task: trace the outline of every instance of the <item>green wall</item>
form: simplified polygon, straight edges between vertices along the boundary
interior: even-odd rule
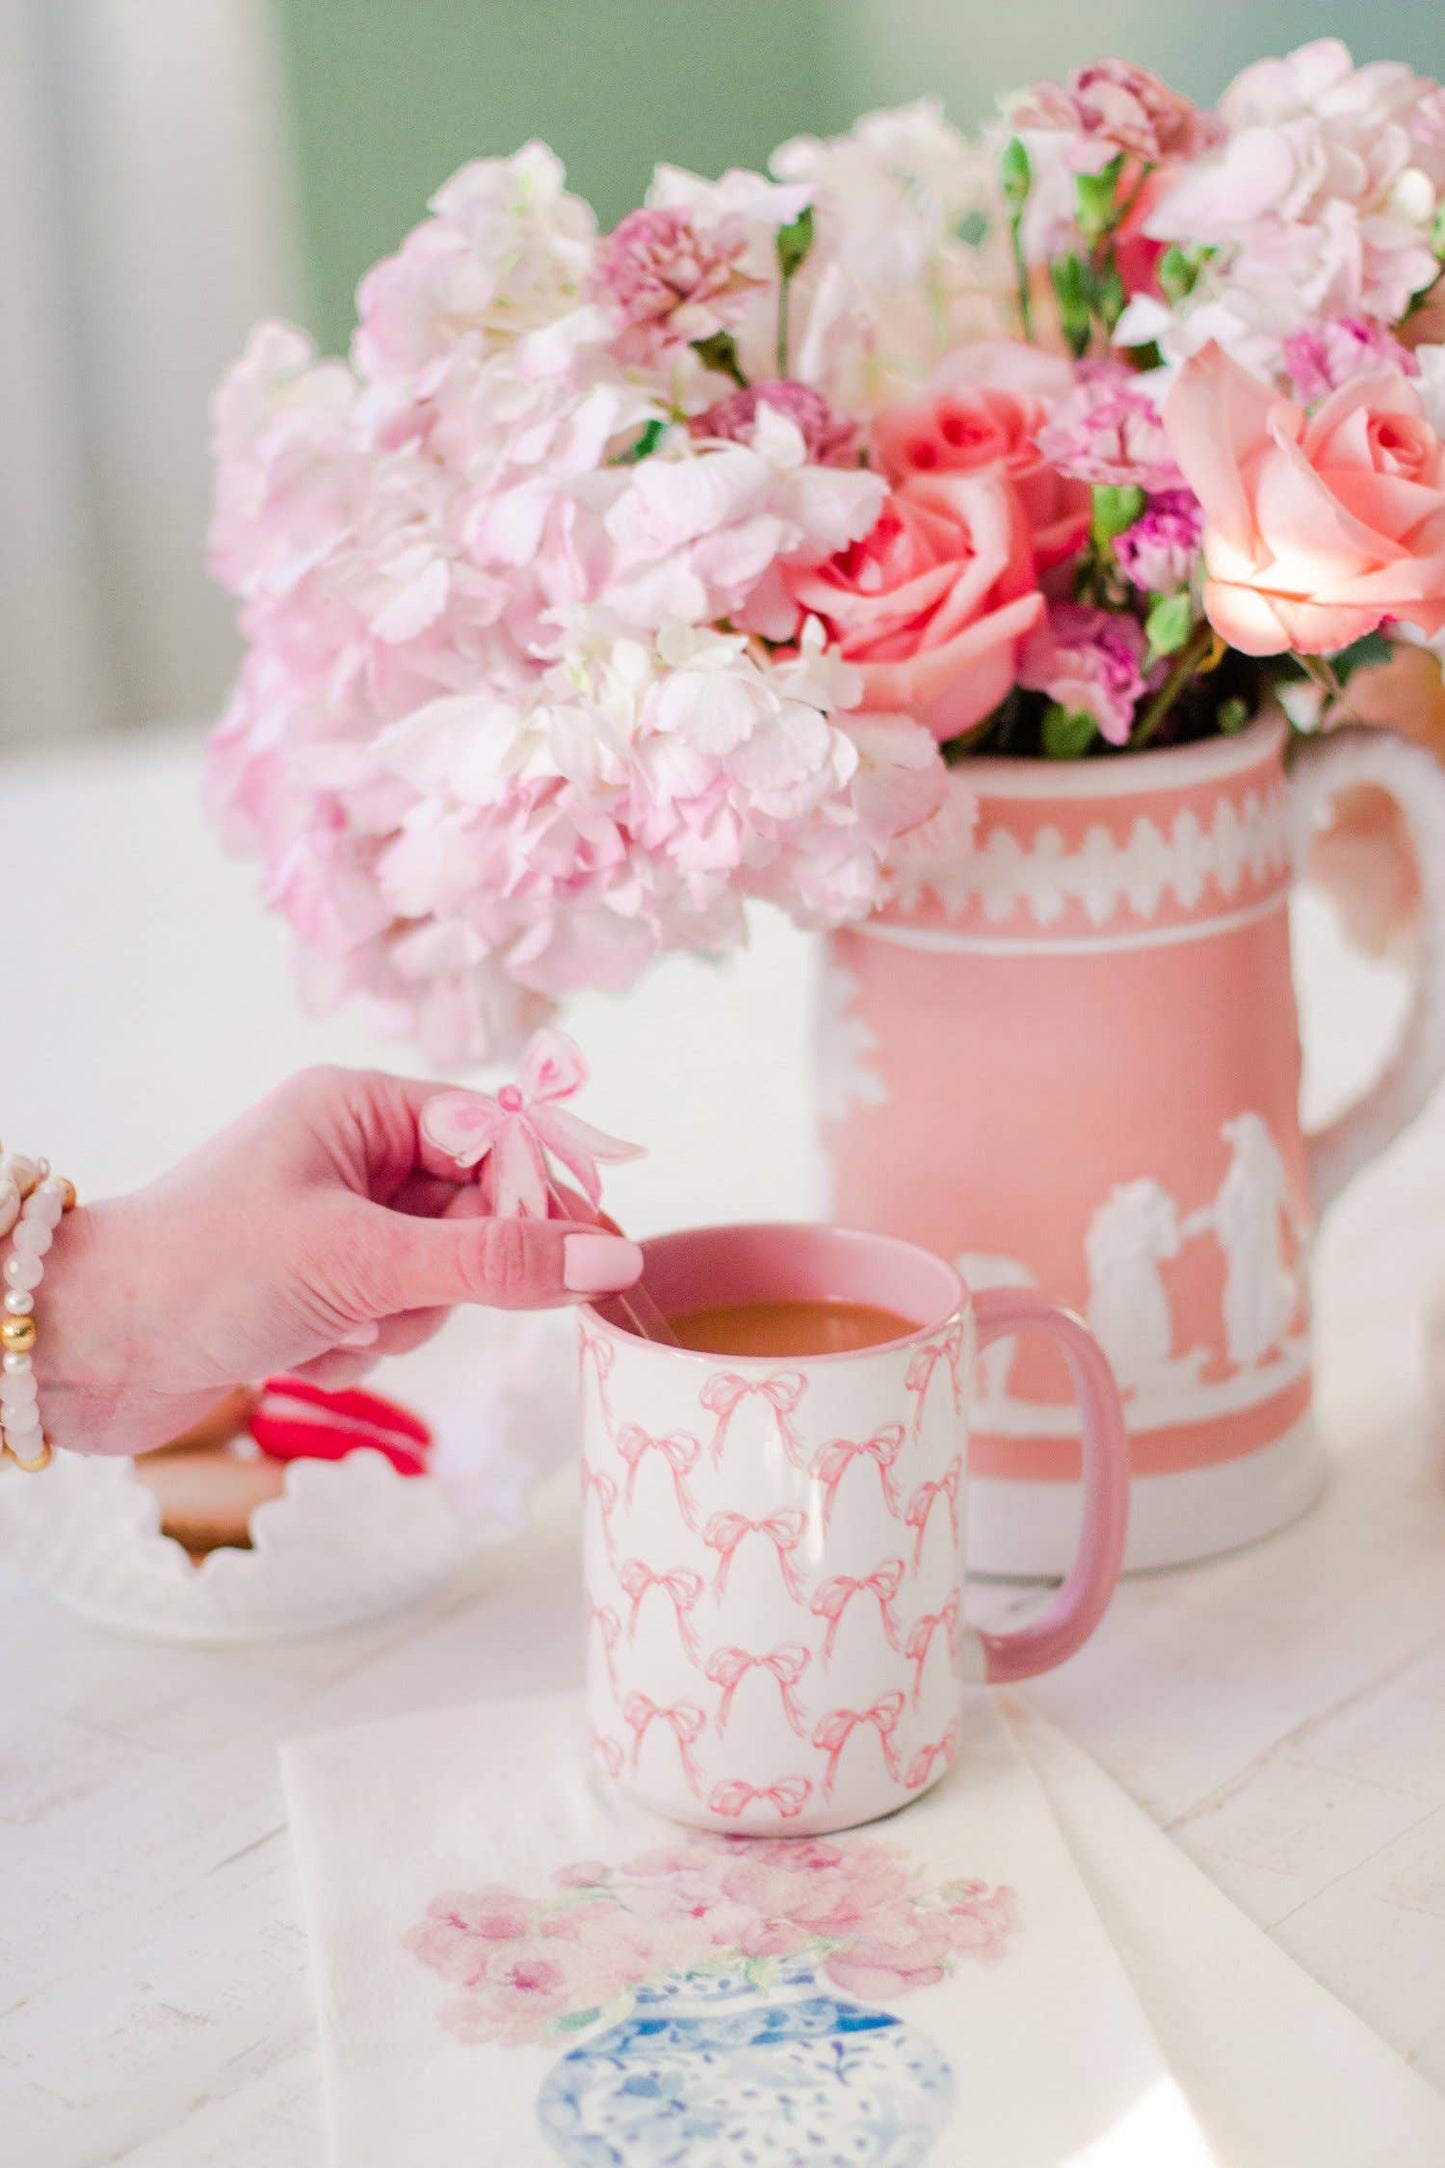
[[[509,151],[534,134],[548,140],[566,161],[572,183],[610,224],[638,199],[652,163],[663,158],[715,173],[730,164],[760,165],[780,139],[804,129],[840,129],[863,108],[938,92],[959,122],[977,121],[999,91],[1104,52],[1126,52],[1201,99],[1210,99],[1247,60],[1329,33],[1346,37],[1359,59],[1393,56],[1445,77],[1445,0],[1142,0],[526,0],[277,0],[291,88],[317,333],[330,349],[346,345],[356,278],[421,215],[428,195],[467,156]]]

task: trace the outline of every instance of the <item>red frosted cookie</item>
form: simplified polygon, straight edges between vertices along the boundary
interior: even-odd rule
[[[311,1458],[337,1460],[356,1450],[368,1448],[381,1452],[402,1475],[413,1476],[425,1473],[432,1440],[430,1430],[416,1415],[379,1395],[357,1388],[332,1392],[293,1376],[267,1379],[246,1426],[259,1447],[271,1459]]]

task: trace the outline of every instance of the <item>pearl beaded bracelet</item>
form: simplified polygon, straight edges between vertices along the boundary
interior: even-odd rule
[[[44,1275],[44,1260],[62,1215],[76,1204],[76,1193],[70,1181],[50,1174],[48,1163],[11,1152],[0,1154],[0,1237],[11,1236],[11,1248],[1,1269],[6,1289],[0,1314],[0,1348],[4,1351],[0,1373],[0,1462],[8,1455],[25,1472],[38,1472],[50,1462],[51,1449],[43,1434],[31,1359],[39,1336],[33,1312],[35,1297]]]

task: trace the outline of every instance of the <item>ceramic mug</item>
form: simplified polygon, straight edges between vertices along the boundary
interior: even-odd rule
[[[1118,1394],[1104,1354],[1079,1319],[1032,1288],[969,1292],[953,1266],[906,1241],[833,1227],[760,1225],[685,1231],[647,1243],[647,1288],[667,1316],[731,1303],[833,1299],[879,1307],[921,1322],[903,1338],[854,1351],[793,1357],[703,1354],[638,1338],[606,1301],[583,1311],[580,1325],[588,1700],[595,1749],[607,1772],[643,1804],[688,1825],[746,1834],[820,1834],[868,1821],[906,1803],[944,1775],[958,1748],[961,1685],[1021,1679],[1058,1665],[1090,1635],[1107,1606],[1120,1570],[1128,1507],[1127,1451]],[[969,1413],[977,1351],[1006,1335],[1043,1331],[1063,1353],[1077,1386],[1088,1500],[1077,1557],[1056,1599],[1037,1623],[1002,1635],[975,1632],[963,1623],[963,1554]]]

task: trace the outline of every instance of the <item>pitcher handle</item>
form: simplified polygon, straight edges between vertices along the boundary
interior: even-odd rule
[[[1399,808],[1417,864],[1423,903],[1420,948],[1408,1013],[1397,1044],[1378,1078],[1341,1115],[1306,1138],[1312,1201],[1318,1217],[1364,1165],[1386,1148],[1423,1110],[1445,1070],[1445,770],[1426,749],[1384,730],[1353,726],[1313,739],[1302,749],[1291,773],[1290,813],[1293,853],[1298,873],[1305,870],[1310,841],[1337,793],[1354,785],[1371,784],[1385,790]]]
[[[978,1632],[982,1676],[987,1683],[1001,1684],[1024,1679],[1054,1668],[1077,1650],[1096,1628],[1110,1603],[1121,1569],[1129,1512],[1129,1453],[1117,1382],[1100,1346],[1078,1315],[1034,1289],[997,1288],[980,1291],[972,1298],[980,1348],[1024,1330],[1040,1329],[1056,1341],[1068,1363],[1079,1405],[1083,1446],[1083,1520],[1076,1556],[1052,1604],[1036,1622],[1003,1634]]]

